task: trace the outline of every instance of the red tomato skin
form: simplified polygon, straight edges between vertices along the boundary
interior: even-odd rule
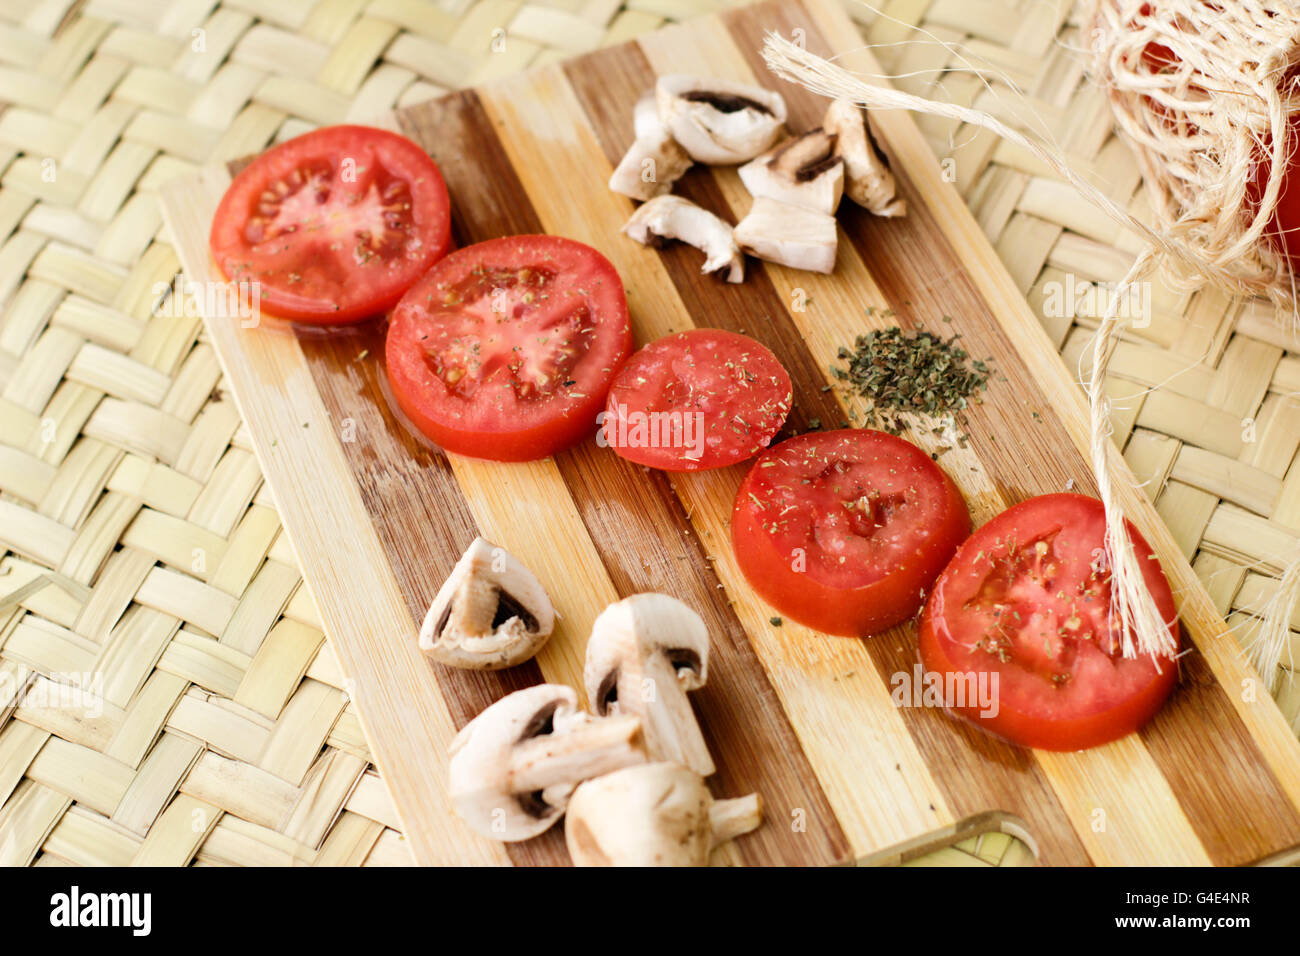
[[[614,267],[596,250],[581,243],[560,237],[523,235],[498,238],[463,247],[450,254],[407,293],[413,301],[438,270],[457,268],[459,261],[491,256],[500,248],[540,242],[556,248],[577,248],[599,260],[613,283],[609,312],[601,321],[609,325],[612,344],[608,370],[600,387],[590,388],[584,400],[570,403],[562,416],[524,427],[512,422],[499,429],[458,426],[419,398],[426,384],[419,369],[413,367],[413,359],[401,349],[393,327],[400,322],[404,305],[400,302],[390,322],[385,348],[385,367],[393,400],[417,430],[448,452],[484,460],[515,462],[536,460],[571,447],[597,431],[597,414],[604,408],[609,383],[632,350],[633,340],[624,291]]]
[[[979,706],[949,709],[954,715],[995,736],[1021,746],[1052,751],[1078,751],[1114,741],[1142,727],[1159,710],[1176,685],[1178,677],[1178,662],[1165,660],[1157,673],[1152,666],[1151,681],[1140,691],[1107,709],[1079,717],[1044,721],[1019,709],[1005,694],[1000,695],[997,716],[981,717]],[[946,653],[939,632],[947,577],[972,561],[972,557],[987,545],[986,529],[991,529],[1017,509],[1012,508],[995,518],[963,543],[929,594],[919,625],[919,649],[923,670],[927,673],[971,672],[969,668],[958,668]],[[1172,630],[1176,639],[1180,636],[1172,595],[1158,566],[1149,561],[1144,567],[1144,575],[1155,596],[1162,616],[1173,621]],[[1017,508],[1035,503],[1044,509],[1077,507],[1082,501],[1088,507],[1102,507],[1096,499],[1073,493],[1042,495],[1021,503]],[[1127,527],[1137,554],[1150,554],[1150,546],[1131,522]]]
[[[489,434],[479,430],[457,428],[427,414],[425,410],[413,402],[397,388],[392,388],[394,401],[416,429],[445,450],[465,457],[504,462],[523,462],[541,459],[575,445],[596,431],[595,417],[604,405],[604,395],[593,398],[574,408],[573,412],[561,423],[542,425],[509,433]]]
[[[674,349],[689,347],[700,355],[705,344],[716,348],[718,354],[730,357],[745,354],[757,375],[765,380],[768,392],[773,389],[782,396],[761,419],[755,410],[745,409],[745,416],[757,431],[751,450],[736,448],[706,452],[698,461],[687,458],[677,450],[648,447],[624,447],[610,440],[609,446],[616,454],[634,463],[664,471],[679,472],[698,471],[724,467],[752,458],[766,447],[784,423],[792,403],[792,393],[789,375],[771,350],[756,340],[742,334],[713,329],[698,328],[669,335],[649,343],[630,357],[612,382],[605,410],[604,428],[607,437],[617,418],[616,406],[634,401],[637,390],[632,382],[639,370],[645,369],[644,360],[663,361],[667,356],[678,357]],[[721,423],[709,423],[715,428],[724,428]],[[644,411],[638,407],[631,407],[630,411]]]
[[[732,514],[732,544],[736,560],[750,586],[771,606],[795,621],[833,636],[868,637],[911,619],[921,607],[925,592],[972,529],[969,514],[959,488],[924,452],[900,438],[872,432],[906,447],[942,478],[944,503],[927,547],[913,550],[905,569],[851,590],[829,586],[793,569],[790,555],[780,552],[773,539],[762,527],[761,517],[748,495],[765,456],[760,456],[738,491]],[[777,450],[796,438],[773,447]],[[826,436],[834,432],[804,434]],[[870,433],[869,429],[845,430]]]
[[[423,252],[401,270],[410,280],[393,282],[388,290],[348,305],[313,300],[293,294],[271,282],[261,281],[261,306],[268,315],[301,323],[326,326],[351,325],[374,317],[390,310],[415,280],[452,248],[450,202],[447,186],[435,161],[409,139],[387,130],[351,124],[320,128],[274,146],[253,160],[234,178],[218,206],[210,232],[209,246],[219,271],[230,281],[253,277],[236,276],[228,263],[242,256],[244,216],[265,182],[289,171],[301,160],[333,150],[362,154],[356,157],[362,164],[381,147],[394,169],[419,180],[419,197],[413,197],[411,213],[417,227],[425,230]]]

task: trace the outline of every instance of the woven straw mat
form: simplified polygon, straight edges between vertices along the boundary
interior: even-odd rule
[[[469,84],[614,42],[717,7],[715,0],[231,0],[4,0],[0,14],[0,558],[0,865],[408,864],[409,855],[331,651],[199,319],[156,314],[157,288],[179,272],[154,196],[159,185],[209,162],[234,159],[320,124],[359,120]],[[1272,595],[1280,564],[1300,547],[1299,364],[1266,309],[1207,293],[1180,297],[1156,287],[1150,325],[1129,335],[1112,362],[1116,437],[1223,612],[1249,641],[1252,617]],[[1074,163],[1140,212],[1139,175],[1127,149],[1113,137],[1104,98],[1084,81],[1075,49],[1086,44],[1066,0],[880,0],[880,13],[852,5],[853,15],[901,87],[1007,115],[1012,101],[956,67],[971,62],[1011,78]],[[1044,307],[1053,283],[1117,279],[1137,245],[1014,146],[948,121],[921,119],[924,130],[1068,362],[1077,363],[1096,319]],[[1026,862],[1024,846],[992,833],[915,862],[990,865]],[[48,706],[81,680],[103,699],[94,709]],[[1279,679],[1280,704],[1295,719],[1300,690]],[[490,52],[494,30],[510,37],[501,52]]]

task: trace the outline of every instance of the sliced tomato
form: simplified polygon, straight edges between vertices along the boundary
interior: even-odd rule
[[[666,336],[637,351],[613,380],[603,422],[602,440],[621,456],[642,465],[672,471],[691,471],[722,467],[753,457],[769,445],[791,410],[792,396],[790,377],[770,349],[748,336],[720,330],[697,329]]]
[[[435,265],[396,305],[386,336],[386,367],[395,400],[418,429],[449,452],[497,460],[528,460],[544,457],[593,434],[612,379],[633,345],[623,284],[611,263],[595,249],[573,240],[547,236],[515,236],[486,241],[456,251]]]
[[[263,308],[273,316],[325,325],[355,322],[387,311],[451,245],[449,200],[446,186],[437,165],[417,144],[393,132],[361,126],[335,126],[316,130],[278,145],[259,156],[235,177],[220,203],[210,233],[210,250],[219,268],[230,281],[257,283]]]
[[[732,533],[736,560],[752,587],[771,605],[794,620],[832,634],[866,636],[904,621],[918,612],[927,590],[971,528],[969,515],[958,488],[925,452],[904,440],[879,431],[847,429],[822,433],[806,433],[778,444],[759,457],[740,487],[733,510]]]
[[[991,732],[1021,745],[1054,750],[1078,750],[1114,740],[1138,728],[1157,711],[1176,683],[1177,667],[1173,660],[1154,661],[1148,656],[1126,659],[1121,655],[1119,625],[1112,612],[1112,589],[1104,552],[1105,513],[1100,501],[1079,494],[1054,494],[1033,498],[1013,507],[979,529],[963,544],[934,587],[920,622],[920,652],[924,669],[970,682],[969,674],[989,690],[993,706],[947,700],[949,708]],[[1130,525],[1129,530],[1150,594],[1177,641],[1178,623],[1172,593],[1159,565],[1142,536]]]

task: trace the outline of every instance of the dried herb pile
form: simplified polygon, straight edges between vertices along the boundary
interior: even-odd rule
[[[857,336],[853,349],[841,347],[837,356],[848,367],[831,366],[831,373],[853,392],[869,401],[864,414],[866,425],[897,434],[907,426],[901,414],[922,415],[937,419],[953,417],[966,408],[986,386],[991,373],[986,361],[972,359],[958,343],[960,336],[954,335],[946,339],[925,330],[908,332],[896,326]]]

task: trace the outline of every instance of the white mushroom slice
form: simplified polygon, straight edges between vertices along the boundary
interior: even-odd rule
[[[706,684],[709,647],[706,627],[700,616],[681,601],[663,594],[647,593],[631,596],[606,608],[596,619],[586,650],[584,682],[590,706],[597,715],[632,714],[640,717],[647,751],[652,759],[679,762],[705,777],[716,769],[686,694]]]
[[[666,132],[637,138],[610,176],[609,189],[631,198],[644,201],[669,192],[673,185],[693,164],[685,151]]]
[[[805,207],[830,215],[835,214],[844,190],[844,171],[842,159],[835,153],[836,137],[819,128],[785,141],[740,168],[739,175],[751,194]]]
[[[666,125],[660,116],[655,90],[651,88],[640,97],[634,107],[633,117],[634,121],[634,134],[637,139],[659,136],[667,136],[671,135]]]
[[[655,87],[660,117],[676,140],[697,162],[724,165],[746,162],[769,148],[778,137],[787,117],[785,102],[779,94],[761,87],[724,80],[677,74],[660,77]]]
[[[743,251],[763,259],[800,269],[829,274],[833,270],[837,246],[837,229],[835,217],[825,213],[764,197],[756,197],[749,213],[733,230],[734,239]]]
[[[449,666],[466,669],[493,670],[514,666],[533,657],[548,640],[554,625],[555,611],[540,582],[516,557],[480,537],[475,539],[460,559],[434,599],[420,631],[419,647],[431,658]]]
[[[761,802],[757,794],[735,799],[715,801],[699,775],[679,764],[662,762],[628,768],[582,783],[570,799],[565,827],[566,843],[575,866],[707,866],[711,849],[726,841],[755,829],[762,823]]]
[[[681,197],[666,195],[652,199],[639,207],[625,225],[623,231],[637,242],[657,247],[672,239],[680,240],[703,251],[707,257],[701,271],[707,275],[725,275],[727,282],[738,283],[744,279],[744,260],[728,224],[712,213]]]
[[[457,734],[449,748],[449,794],[456,812],[476,833],[508,843],[528,839],[545,831],[563,815],[573,789],[584,780],[646,761],[639,720],[633,714],[597,719],[578,709],[576,692],[567,686],[542,684],[509,695],[487,708]]]
[[[906,215],[906,201],[896,197],[896,183],[888,164],[888,160],[877,144],[871,130],[868,113],[851,100],[841,98],[833,101],[825,114],[823,127],[827,133],[836,136],[835,151],[844,161],[847,180],[848,197],[877,216],[892,217]]]

